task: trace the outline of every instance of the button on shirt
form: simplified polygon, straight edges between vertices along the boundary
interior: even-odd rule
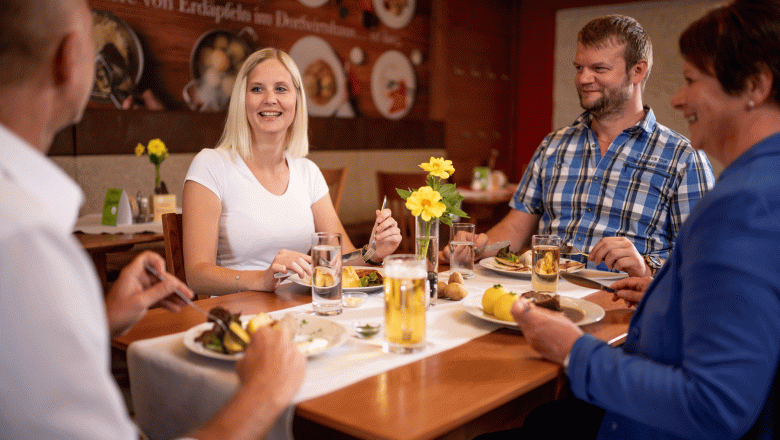
[[[574,243],[586,253],[603,237],[621,236],[629,238],[641,255],[649,254],[666,259],[681,225],[695,204],[714,184],[714,177],[710,163],[703,152],[694,150],[683,136],[656,122],[653,111],[645,106],[646,115],[641,121],[620,133],[602,157],[595,133],[590,129],[591,115],[586,111],[572,125],[549,134],[536,151],[510,203],[511,208],[540,216],[539,233],[560,235],[565,243]]]

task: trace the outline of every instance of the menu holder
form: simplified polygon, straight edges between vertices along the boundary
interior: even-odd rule
[[[111,188],[107,190],[102,213],[102,225],[115,226],[132,225],[132,211],[129,198],[123,189]]]
[[[161,195],[154,195],[152,199],[154,216],[154,222],[161,222],[161,218],[163,214],[176,212],[176,194],[163,194]]]

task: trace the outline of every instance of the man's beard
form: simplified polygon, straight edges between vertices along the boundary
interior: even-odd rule
[[[596,117],[601,118],[607,116],[622,114],[630,97],[630,80],[627,75],[626,78],[619,88],[615,89],[604,89],[602,96],[590,104],[583,103],[582,93],[578,91],[581,107]]]

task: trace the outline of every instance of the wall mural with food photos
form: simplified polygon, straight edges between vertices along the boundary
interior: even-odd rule
[[[237,71],[245,58],[254,50],[270,46],[286,50],[299,66],[307,94],[309,113],[313,116],[400,118],[426,119],[428,110],[430,0],[259,0],[249,1],[185,0],[88,0],[93,12],[96,53],[95,80],[89,106],[108,108],[139,108],[217,112],[226,110]]]

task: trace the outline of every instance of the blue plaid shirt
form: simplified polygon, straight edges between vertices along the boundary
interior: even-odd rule
[[[699,199],[714,186],[714,174],[704,152],[694,150],[685,137],[656,122],[653,111],[645,106],[646,115],[639,123],[625,130],[616,138],[602,158],[595,133],[590,128],[591,115],[585,111],[572,126],[561,128],[547,136],[536,151],[510,203],[511,208],[540,216],[539,233],[560,235],[564,243],[571,243],[587,253],[602,237],[625,236],[631,241],[640,254],[666,259],[681,225]]]

